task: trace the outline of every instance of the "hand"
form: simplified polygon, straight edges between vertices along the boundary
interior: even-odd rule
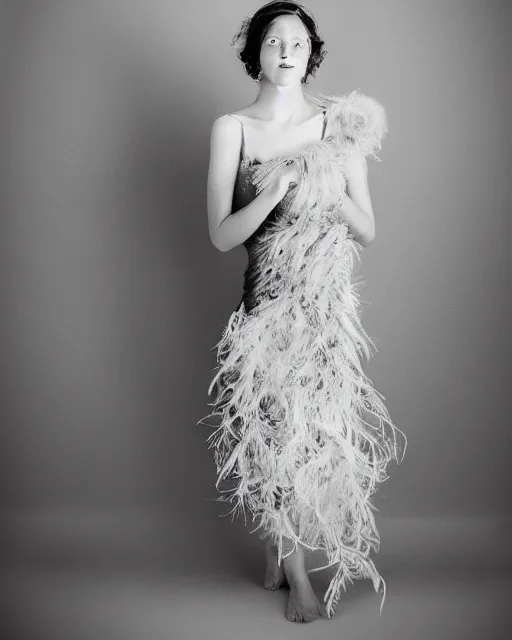
[[[279,193],[286,194],[291,187],[296,186],[302,180],[302,175],[299,163],[295,160],[288,162],[285,164],[278,167],[275,171],[275,181],[274,183]]]

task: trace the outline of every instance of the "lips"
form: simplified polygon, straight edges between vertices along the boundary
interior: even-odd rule
[[[293,68],[293,65],[288,65],[282,64],[278,66],[281,68]]]

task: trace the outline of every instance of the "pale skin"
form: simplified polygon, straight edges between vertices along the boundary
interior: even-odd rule
[[[309,34],[301,20],[295,15],[285,15],[273,20],[266,33],[260,51],[260,63],[262,74],[257,99],[246,108],[234,113],[243,119],[247,154],[262,161],[279,156],[292,155],[320,139],[323,122],[317,106],[306,99],[300,79],[305,75],[310,53]],[[276,169],[274,181],[257,195],[251,203],[236,212],[232,212],[232,199],[239,166],[242,137],[240,123],[227,114],[213,121],[210,138],[210,158],[207,189],[207,207],[210,238],[215,247],[222,251],[227,251],[244,242],[258,227],[285,195],[292,184],[301,180],[296,162]],[[267,564],[264,583],[265,588],[275,590],[286,583],[291,587],[286,616],[290,621],[307,622],[326,615],[324,605],[319,602],[312,588],[304,563],[304,551],[301,545],[277,566],[277,549],[268,542],[266,552]],[[375,218],[369,189],[366,159],[361,156],[354,156],[346,170],[347,196],[338,214],[346,221],[353,236],[364,248],[375,239]],[[294,67],[290,69],[279,68],[283,62]]]

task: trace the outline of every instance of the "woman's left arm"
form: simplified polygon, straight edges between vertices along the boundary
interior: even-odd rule
[[[347,222],[350,231],[356,241],[365,248],[375,239],[375,220],[368,182],[368,170],[366,158],[361,153],[354,153],[352,157],[346,166],[345,174],[347,185],[347,193],[339,210],[341,217]]]

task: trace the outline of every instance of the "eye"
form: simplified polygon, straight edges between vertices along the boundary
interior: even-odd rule
[[[277,38],[273,37],[271,37],[270,39],[269,37],[268,43],[271,45],[273,45],[277,43]]]
[[[298,42],[295,45],[296,47],[303,48],[304,45],[302,44],[304,43]]]

